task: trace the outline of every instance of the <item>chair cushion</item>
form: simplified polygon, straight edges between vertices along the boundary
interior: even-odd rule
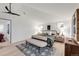
[[[0,33],[0,42],[5,42],[4,38],[4,34]]]

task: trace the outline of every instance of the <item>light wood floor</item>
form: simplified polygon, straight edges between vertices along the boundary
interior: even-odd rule
[[[10,44],[2,48],[0,48],[0,56],[25,56],[15,45],[23,42],[19,42],[15,44]],[[56,42],[55,41],[54,46],[57,50],[54,56],[64,56],[64,43],[60,43]]]
[[[8,42],[0,43],[0,48],[1,46],[0,51],[0,56],[25,56],[16,46],[16,45],[24,42],[25,41],[14,43],[15,44],[11,44],[7,41]]]

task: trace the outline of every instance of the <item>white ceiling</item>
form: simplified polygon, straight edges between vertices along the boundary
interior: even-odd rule
[[[69,20],[67,21],[71,20],[72,16],[77,8],[79,7],[79,4],[69,4],[65,3],[67,4],[55,3],[34,3],[36,4],[32,3],[20,3],[14,4],[13,2],[12,7],[12,11],[17,13],[21,14],[22,17],[23,15],[27,17],[28,18],[29,17],[33,19],[33,18],[37,18],[35,19],[38,20],[42,22],[54,22],[61,21],[59,22],[64,21]],[[0,4],[0,12],[5,11],[6,11],[4,7],[2,7],[9,4]]]

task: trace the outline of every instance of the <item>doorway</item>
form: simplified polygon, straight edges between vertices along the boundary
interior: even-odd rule
[[[1,36],[0,37],[1,37],[0,40],[0,47],[4,47],[5,46],[10,45],[11,41],[11,36],[12,32],[11,25],[11,20],[9,19],[0,18],[0,35],[3,35]]]

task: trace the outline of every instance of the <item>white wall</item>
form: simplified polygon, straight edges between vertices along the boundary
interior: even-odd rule
[[[43,23],[39,21],[36,20],[40,18],[35,17],[37,18],[31,16],[25,15],[18,16],[6,14],[4,13],[0,13],[3,15],[0,15],[0,18],[8,19],[12,20],[12,42],[11,40],[12,43],[20,41],[27,39],[32,36],[35,32],[35,27]]]
[[[24,16],[16,17],[18,16],[14,17],[13,16],[12,23],[12,42],[15,42],[24,40],[30,38],[35,32],[35,26],[37,26],[41,23],[38,21],[33,20],[36,18],[27,17],[29,18],[26,17],[28,16]]]
[[[35,7],[31,5],[30,7],[29,4],[23,4],[25,5],[19,4],[12,4],[12,11],[16,13],[18,13],[22,16],[18,16],[6,14],[1,12],[0,18],[1,17],[2,18],[11,19],[12,21],[12,43],[15,42],[27,39],[32,36],[35,32],[35,27],[41,25],[42,24],[46,24],[51,23],[53,26],[54,24],[53,29],[58,30],[57,27],[56,29],[57,23],[55,22],[64,21],[63,24],[64,22],[67,28],[65,32],[66,32],[66,36],[70,36],[70,23],[69,25],[70,21],[69,23],[70,17],[70,16],[73,17],[71,15],[73,14],[75,9],[74,10],[75,5],[74,4],[72,5],[67,5],[65,4],[64,6],[62,5],[56,5],[58,4],[52,5],[53,4],[46,5],[48,4],[43,5],[43,8],[42,5],[39,4],[38,7],[36,4]],[[65,9],[62,7],[66,7]],[[53,10],[54,8],[54,12]],[[66,20],[68,21],[65,21]]]
[[[43,29],[46,30],[47,29],[47,25],[51,25],[51,30],[56,30],[59,34],[61,30],[58,28],[58,24],[61,23],[63,23],[65,28],[64,31],[65,38],[66,37],[71,37],[71,20],[67,21],[63,21],[55,22],[50,23],[52,22],[44,24],[43,25]]]

